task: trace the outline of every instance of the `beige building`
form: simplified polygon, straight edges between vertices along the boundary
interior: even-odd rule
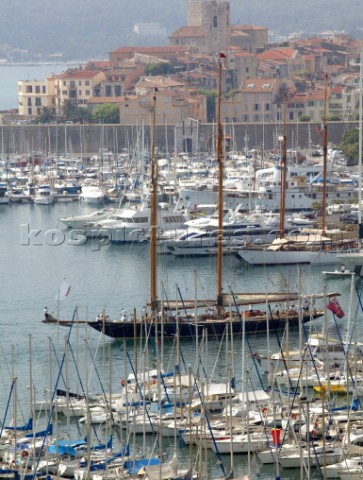
[[[243,123],[248,122],[269,122],[277,119],[279,107],[278,103],[279,89],[279,83],[277,79],[269,78],[250,78],[243,83],[241,90],[237,93],[233,99],[227,100],[222,100],[221,105],[221,116],[223,122]]]
[[[254,25],[232,25],[230,29],[231,41],[231,45],[238,46],[244,50],[251,52],[258,52],[262,51],[267,47],[268,43],[268,28]]]
[[[39,80],[30,81],[18,81],[18,93],[19,115],[30,116],[37,116],[43,107],[48,108],[53,108],[53,104],[52,97],[49,92],[48,84],[47,80],[37,81]]]
[[[298,74],[305,72],[305,60],[298,50],[288,47],[284,47],[275,49],[277,48],[267,50],[257,55],[257,59],[259,63],[259,74],[270,76],[277,76],[280,78],[290,78]]]
[[[120,104],[120,123],[126,125],[133,125],[145,123],[150,124],[152,116],[153,104],[153,97],[156,96],[156,124],[162,124],[175,125],[188,118],[192,118],[203,123],[207,121],[206,102],[206,96],[200,95],[190,92],[164,90],[154,91],[141,96],[135,97],[126,97]]]
[[[94,96],[95,89],[100,87],[101,83],[106,81],[105,73],[101,71],[91,71],[85,70],[71,69],[61,74],[51,78],[54,83],[55,107],[57,114],[61,112],[64,102],[70,100],[77,105],[80,106],[86,105],[88,100]]]

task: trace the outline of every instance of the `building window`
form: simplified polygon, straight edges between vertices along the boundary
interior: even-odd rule
[[[257,122],[259,121],[259,115],[257,114],[255,115],[254,116],[254,121]]]
[[[86,90],[86,93],[85,91],[86,96],[90,96],[90,90]]]
[[[32,104],[31,98],[28,98],[27,101],[27,105],[29,106],[33,105]]]
[[[66,86],[67,85],[66,81],[63,81],[63,86]]]
[[[254,111],[259,111],[259,104],[254,104]]]
[[[120,85],[116,85],[115,88],[115,96],[121,96],[122,92],[121,87]]]
[[[217,28],[218,24],[218,20],[216,14],[213,18],[213,27],[216,28]]]
[[[31,115],[32,113],[32,109],[30,108],[28,108],[28,115]]]
[[[86,86],[90,86],[90,81],[88,80],[86,80],[85,83]]]
[[[249,73],[249,67],[246,67],[245,72],[248,73]]]
[[[267,103],[265,105],[265,111],[270,111],[270,105],[271,104]]]
[[[39,107],[41,106],[41,99],[40,97],[36,97],[35,101],[35,105]]]
[[[63,96],[67,96],[67,90],[63,90],[62,93]]]
[[[294,120],[294,112],[289,112],[289,120]]]
[[[105,90],[105,95],[109,97],[112,95],[111,87],[110,85],[106,85]]]
[[[45,94],[46,92],[46,86],[42,86],[42,93]]]
[[[35,93],[39,94],[41,90],[40,91],[40,86],[38,85],[36,86],[35,87]]]
[[[33,90],[31,85],[30,85],[26,87],[26,93],[32,93]]]
[[[82,96],[82,90],[79,90],[78,93],[79,96]]]
[[[82,85],[82,81],[79,81],[78,84],[80,87]]]

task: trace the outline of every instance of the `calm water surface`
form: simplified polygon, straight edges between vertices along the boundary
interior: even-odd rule
[[[37,398],[41,398],[45,389],[54,384],[68,329],[52,327],[41,322],[45,306],[60,317],[70,319],[77,306],[79,319],[94,319],[103,308],[112,318],[118,318],[122,307],[130,313],[135,307],[139,313],[149,297],[148,245],[108,245],[98,249],[91,242],[78,247],[67,244],[67,239],[59,246],[46,245],[47,230],[63,228],[58,219],[63,216],[92,211],[77,204],[60,204],[53,206],[12,205],[0,207],[0,249],[2,286],[0,296],[0,349],[0,401],[2,413],[7,401],[13,376],[18,377],[17,385],[21,408],[25,419],[28,411],[30,363],[29,344],[32,343],[32,374]],[[120,379],[125,376],[124,343],[104,337],[94,330],[82,328],[73,330],[71,342],[83,376],[87,365],[90,391],[101,391],[98,373],[106,391],[112,386],[113,391],[118,391]],[[167,257],[159,260],[160,297],[174,297],[177,284],[185,298],[194,298],[196,287],[198,298],[207,298],[216,295],[216,259],[175,259]],[[231,286],[234,291],[277,291],[286,289],[297,290],[298,278],[296,267],[248,268],[236,259],[230,257],[224,259],[224,288]],[[342,295],[340,302],[348,312],[350,280],[330,280],[327,286],[319,268],[303,267],[300,272],[303,292],[339,291]],[[214,372],[213,381],[223,381],[232,362],[230,354],[226,355],[226,344],[210,338],[208,348],[204,348],[204,366],[209,373]],[[233,359],[237,380],[237,389],[241,391],[242,349],[241,338],[235,338]],[[170,341],[162,345],[164,369],[172,368],[175,363],[175,345]],[[186,365],[195,365],[195,348],[190,340],[184,340],[181,345]],[[250,349],[266,352],[266,335],[249,335]],[[57,306],[57,292],[64,278],[71,286],[71,294]],[[245,363],[251,372],[255,388],[260,388],[247,345]],[[71,389],[80,389],[74,365],[69,370]],[[42,245],[35,245],[34,236],[28,240],[24,232],[28,229],[41,230],[36,239]],[[272,472],[261,470],[261,477],[271,478]],[[271,336],[271,348],[276,351],[277,339]],[[239,457],[238,465],[245,465],[245,457]],[[291,342],[297,344],[297,334],[293,333]],[[151,367],[155,357],[152,352],[149,356]],[[292,478],[291,473],[283,473],[282,478]],[[359,312],[358,318],[359,332],[362,316]],[[132,352],[133,345],[129,341],[127,348]]]

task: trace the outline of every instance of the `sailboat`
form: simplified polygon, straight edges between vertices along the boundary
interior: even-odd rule
[[[326,75],[323,123],[323,181],[322,204],[322,224],[320,230],[312,229],[302,229],[300,233],[296,235],[289,235],[285,236],[285,207],[287,159],[286,120],[286,97],[284,103],[284,115],[283,130],[281,138],[281,163],[280,167],[281,171],[280,182],[281,189],[280,202],[280,233],[279,238],[275,240],[268,246],[254,246],[244,249],[238,250],[237,255],[238,258],[252,265],[276,265],[299,264],[322,264],[337,263],[337,254],[343,250],[352,249],[355,244],[355,239],[348,234],[337,230],[328,231],[326,228],[326,190],[327,168],[327,128],[326,115],[327,93],[327,77]]]
[[[359,98],[359,150],[358,155],[359,159],[358,180],[358,206],[359,204],[358,213],[358,251],[354,252],[344,253],[337,255],[337,259],[345,265],[349,270],[353,271],[356,275],[363,276],[363,251],[362,247],[363,241],[363,234],[362,213],[361,209],[362,205],[362,142],[363,134],[362,130],[363,126],[362,118],[363,112],[363,98],[362,100],[363,92],[363,45],[360,54],[360,75]]]
[[[233,333],[242,333],[243,327],[246,332],[267,331],[267,325],[270,330],[285,329],[287,319],[291,326],[298,326],[300,314],[303,322],[307,322],[323,315],[323,310],[315,309],[311,311],[302,310],[280,311],[261,311],[252,307],[256,305],[296,303],[299,297],[297,293],[286,292],[258,293],[245,293],[227,294],[223,292],[222,280],[223,258],[223,136],[221,120],[221,98],[222,62],[223,54],[220,55],[219,66],[218,111],[217,146],[217,159],[219,179],[218,188],[219,199],[218,206],[217,268],[218,272],[216,298],[204,300],[184,300],[180,295],[180,300],[168,301],[161,303],[157,296],[157,169],[154,151],[156,99],[156,93],[153,98],[151,161],[150,214],[150,301],[141,317],[132,319],[128,321],[124,318],[117,320],[111,320],[103,313],[94,321],[84,322],[108,336],[115,338],[132,338],[155,333],[174,337],[177,333],[181,337],[192,337],[200,335],[206,329],[210,335],[223,335],[228,324]],[[230,305],[249,306],[249,310],[243,313],[244,322],[238,312],[232,311]],[[48,312],[44,322],[68,325],[68,321],[57,321]],[[187,312],[194,308],[194,314]]]

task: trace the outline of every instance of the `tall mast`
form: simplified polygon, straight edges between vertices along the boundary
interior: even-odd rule
[[[281,143],[281,168],[280,181],[281,185],[280,198],[280,222],[279,235],[280,239],[284,238],[285,230],[285,215],[286,193],[286,185],[287,151],[286,124],[286,94],[284,98],[283,109],[283,125],[282,136],[280,137]]]
[[[155,159],[155,138],[156,104],[156,89],[153,98],[151,140],[152,140],[151,147],[151,188],[150,192],[151,196],[150,207],[151,207],[150,224],[150,278],[151,310],[155,314],[157,311],[158,306],[157,297],[157,270],[156,253],[157,231],[157,171]]]
[[[363,46],[362,44],[360,54],[360,62],[359,97],[359,133],[358,164],[358,206],[359,204],[358,213],[358,246],[361,250],[363,241],[363,231],[361,206],[362,202],[362,177],[361,179],[362,173],[362,120],[363,100],[362,102],[363,88]]]
[[[326,221],[326,193],[327,171],[327,123],[326,119],[327,105],[327,92],[328,80],[328,76],[326,73],[325,78],[324,106],[323,123],[323,147],[322,145],[323,151],[323,181],[322,204],[322,235],[325,235]]]
[[[218,250],[217,249],[218,257],[218,263],[217,272],[218,276],[217,293],[217,300],[218,314],[220,314],[220,309],[223,305],[222,288],[222,279],[223,257],[222,245],[223,239],[223,147],[222,149],[223,135],[221,121],[221,91],[222,69],[222,60],[226,56],[220,52],[219,59],[218,95],[217,110],[217,151],[218,177],[218,244],[217,242]]]

